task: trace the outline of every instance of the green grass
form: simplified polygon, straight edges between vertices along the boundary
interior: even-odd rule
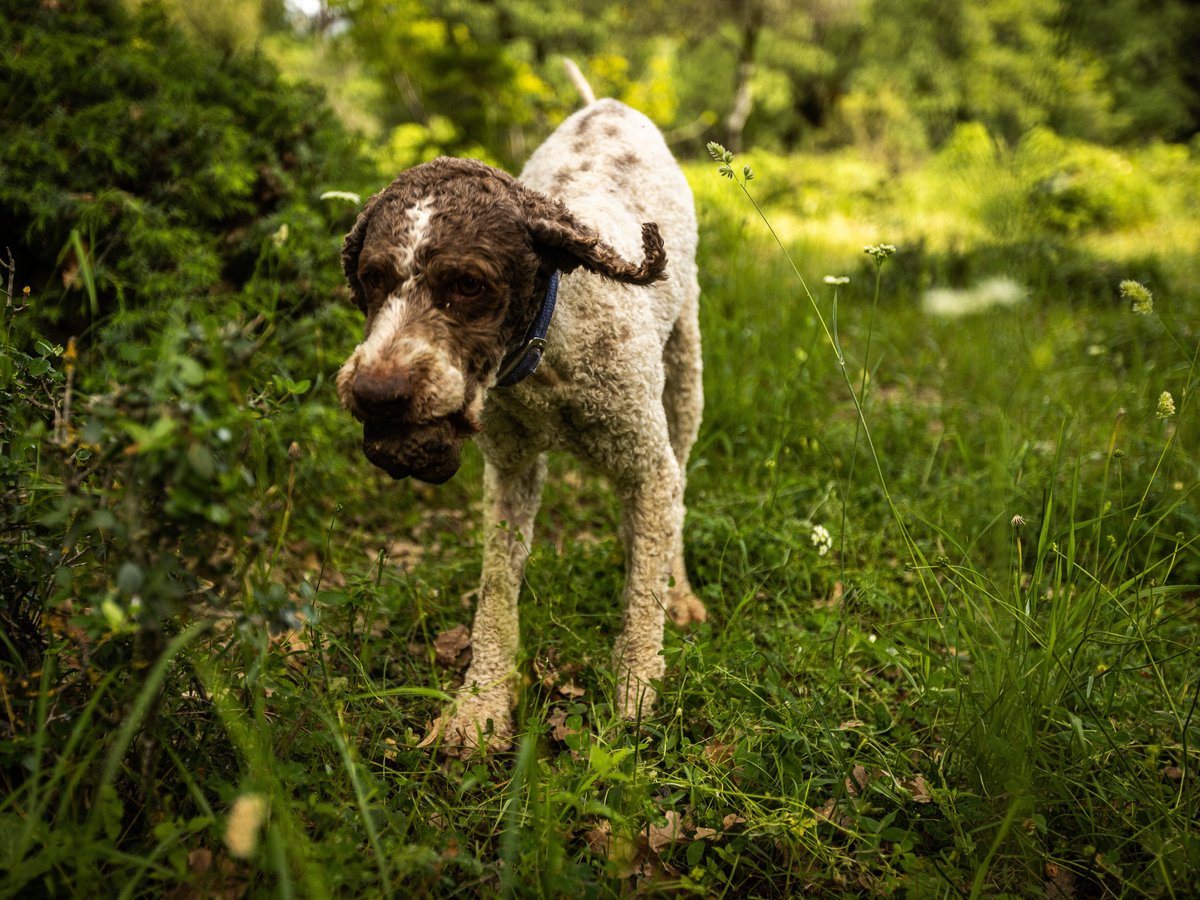
[[[1144,222],[1041,240],[999,239],[975,207],[921,208],[918,178],[943,203],[955,179],[936,170],[896,179],[845,159],[824,174],[816,161],[772,161],[750,186],[779,230],[846,356],[845,377],[794,272],[738,190],[707,165],[689,169],[702,209],[706,414],[689,472],[688,564],[711,619],[691,632],[667,634],[668,674],[657,711],[633,728],[615,718],[608,654],[620,620],[621,563],[616,504],[602,483],[565,458],[554,459],[522,596],[523,685],[513,751],[451,763],[416,745],[463,672],[462,656],[437,638],[469,620],[480,555],[479,454],[444,488],[394,483],[370,470],[326,380],[273,422],[280,433],[295,427],[304,452],[286,466],[294,484],[264,491],[261,545],[281,551],[247,561],[226,618],[192,617],[153,635],[96,635],[47,618],[45,650],[3,682],[10,718],[0,815],[1,894],[42,894],[360,896],[613,896],[632,892],[736,897],[813,895],[1186,897],[1200,872],[1197,691],[1197,421],[1192,404],[1200,295],[1195,256],[1135,239]],[[947,321],[921,311],[924,288],[968,285],[999,273],[1029,288],[1026,302]],[[265,798],[265,822],[245,859],[225,843],[231,807],[248,794]],[[322,335],[325,380],[355,339],[343,316],[327,317]],[[1149,282],[1160,315],[1134,316],[1115,291],[1126,276]],[[269,629],[270,586],[309,616],[295,633]],[[875,266],[860,246],[894,241],[875,302]],[[821,556],[811,537],[817,524],[830,530],[833,548]],[[1176,415],[1156,417],[1161,391],[1174,394]],[[849,275],[835,306],[825,275]],[[1195,228],[1175,209],[1177,232]]]

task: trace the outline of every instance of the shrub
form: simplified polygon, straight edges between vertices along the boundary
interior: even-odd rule
[[[1066,234],[1134,225],[1148,216],[1151,209],[1151,188],[1139,177],[1130,161],[1117,151],[1061,137],[1044,128],[1035,128],[1026,134],[1016,146],[1012,163],[1024,182],[1024,200],[1038,221],[1051,230]]]
[[[278,573],[292,522],[293,490],[329,497],[320,484],[333,464],[304,450],[310,439],[334,444],[344,423],[322,388],[330,360],[350,341],[351,311],[339,298],[338,247],[355,211],[350,204],[320,199],[323,190],[375,187],[379,177],[312,88],[285,85],[261,57],[224,56],[189,40],[150,4],[131,15],[117,2],[24,5],[0,0],[0,81],[11,87],[0,150],[0,216],[14,233],[0,241],[2,326],[0,338],[0,685],[25,685],[11,696],[9,728],[0,731],[0,775],[8,786],[21,783],[21,759],[34,740],[58,749],[72,726],[45,721],[38,698],[70,696],[72,705],[92,709],[103,694],[106,714],[119,718],[158,644],[193,613],[208,617],[228,611],[259,628],[290,619],[303,598]],[[328,516],[328,507],[313,503],[312,517]]]
[[[0,81],[10,86],[0,153],[0,217],[14,233],[7,240],[40,301],[34,318],[61,336],[79,332],[87,322],[115,309],[154,307],[181,297],[204,297],[218,290],[248,289],[252,295],[270,293],[265,277],[289,284],[288,305],[315,304],[338,284],[337,267],[329,265],[348,212],[319,199],[324,190],[372,186],[378,178],[313,88],[285,85],[262,56],[227,56],[186,39],[152,3],[131,14],[113,0],[34,5],[1,0],[0,42],[12,50],[0,58]],[[81,272],[89,266],[94,278],[95,296],[82,291]]]

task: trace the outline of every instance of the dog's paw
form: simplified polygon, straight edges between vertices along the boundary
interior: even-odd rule
[[[439,742],[439,752],[448,757],[466,758],[485,748],[489,751],[508,750],[511,746],[513,724],[508,695],[499,698],[482,695],[469,698],[449,708],[433,722],[429,732],[418,746],[427,747]]]
[[[703,604],[688,587],[683,589],[673,588],[668,592],[667,613],[676,626],[685,628],[693,624],[699,624],[707,621],[707,611]]]

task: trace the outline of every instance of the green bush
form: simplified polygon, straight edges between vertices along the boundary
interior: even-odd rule
[[[220,535],[232,534],[261,550],[267,539],[265,490],[288,480],[288,446],[303,430],[280,431],[325,369],[323,327],[345,336],[350,317],[327,313],[324,302],[342,289],[337,250],[354,208],[320,196],[327,189],[362,189],[381,180],[313,88],[286,85],[261,57],[223,55],[186,37],[151,3],[130,15],[121,3],[96,0],[20,11],[6,0],[0,37],[6,47],[0,79],[13,87],[0,148],[0,217],[20,229],[10,240],[17,284],[31,287],[5,310],[3,389],[6,397],[0,455],[6,500],[5,544],[27,581],[22,591],[52,604],[80,598],[112,628],[162,620],[185,598],[220,605],[254,558]]]
[[[264,292],[264,275],[289,284],[288,305],[316,304],[337,286],[339,276],[332,260],[349,212],[320,199],[322,191],[375,186],[378,177],[313,88],[284,85],[271,65],[261,56],[227,56],[186,39],[155,4],[143,5],[132,15],[116,0],[34,5],[2,0],[0,81],[8,86],[0,148],[0,215],[12,235],[6,239],[39,301],[35,318],[62,337],[113,309],[144,308],[181,298],[246,288],[253,294]],[[82,290],[81,271],[90,266],[96,296]]]
[[[1069,235],[1096,229],[1108,229],[1133,225],[1147,218],[1151,211],[1151,185],[1138,175],[1132,163],[1119,152],[1080,141],[1063,138],[1044,128],[1035,128],[1028,132],[1014,148],[1012,163],[1023,183],[1023,199],[1037,220],[1050,230]]]
[[[325,377],[351,341],[354,312],[340,295],[339,242],[354,217],[354,205],[320,196],[330,189],[362,191],[383,180],[313,88],[286,85],[260,57],[223,55],[184,36],[151,4],[131,14],[117,1],[26,5],[0,0],[0,82],[8,87],[0,146],[0,214],[8,232],[0,244],[0,306],[0,681],[10,722],[0,733],[0,777],[7,791],[25,783],[22,761],[35,743],[56,753],[70,747],[73,722],[45,717],[47,696],[119,720],[142,685],[142,671],[188,619],[228,616],[261,632],[293,618],[307,598],[281,577],[291,528],[327,520],[330,504],[295,504],[296,491],[326,499],[335,493],[323,483],[349,453],[320,456],[306,448],[348,441],[350,426],[333,404]],[[32,845],[43,810],[30,813],[12,864]],[[63,806],[64,825],[78,812]]]

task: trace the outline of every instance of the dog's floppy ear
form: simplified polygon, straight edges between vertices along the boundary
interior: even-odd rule
[[[529,230],[535,249],[556,268],[565,273],[581,266],[619,282],[636,285],[646,285],[664,279],[667,259],[662,238],[655,223],[642,224],[643,261],[638,265],[625,260],[594,231],[579,222],[564,205],[528,190],[525,204]]]
[[[341,254],[342,269],[350,288],[352,300],[359,309],[366,310],[367,302],[365,291],[358,277],[358,264],[364,241],[368,224],[374,209],[384,192],[382,190],[367,201],[351,230],[344,239]]]

